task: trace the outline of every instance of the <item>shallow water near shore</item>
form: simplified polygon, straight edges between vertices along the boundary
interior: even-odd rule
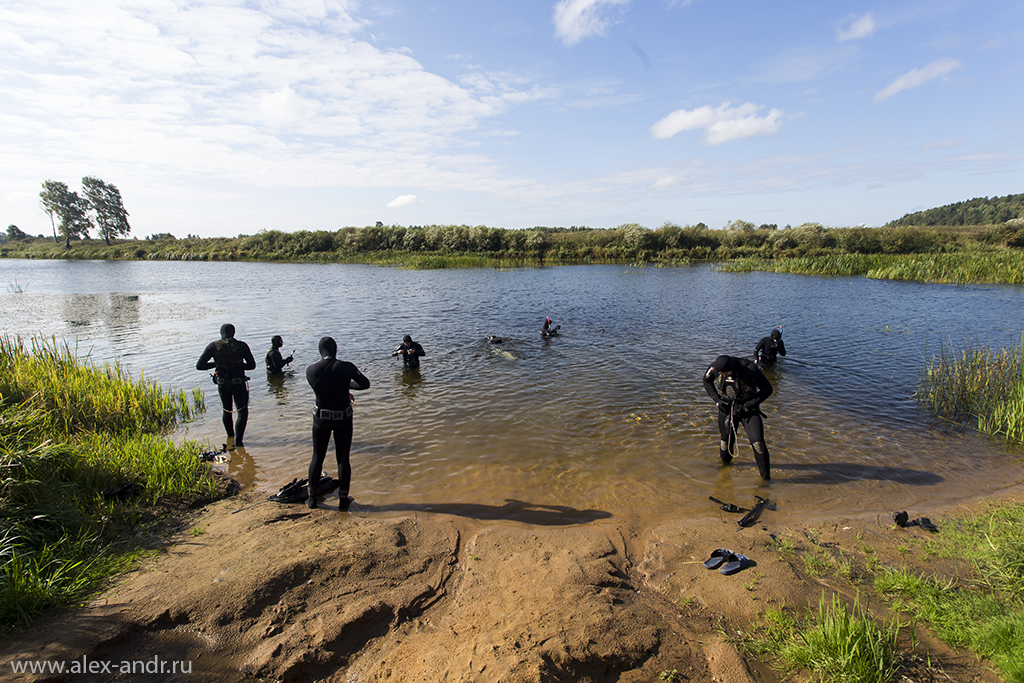
[[[474,518],[553,525],[609,522],[645,528],[679,517],[726,516],[707,496],[749,507],[758,494],[774,500],[776,518],[888,514],[900,508],[925,516],[940,506],[985,496],[1024,480],[1022,450],[997,439],[935,423],[912,399],[918,374],[939,346],[969,339],[1000,347],[1019,337],[1024,287],[959,286],[759,273],[720,273],[706,265],[687,267],[570,266],[509,270],[414,271],[358,265],[49,261],[5,260],[0,331],[8,335],[60,337],[96,362],[114,361],[170,389],[204,388],[208,413],[174,434],[218,446],[225,441],[215,386],[194,364],[223,322],[232,322],[260,365],[250,374],[251,408],[245,446],[222,468],[248,486],[270,493],[308,468],[313,397],[303,370],[317,360],[316,343],[324,334],[336,337],[340,358],[354,362],[373,384],[369,391],[357,393],[353,450],[353,514],[395,515],[428,510]],[[708,364],[719,354],[750,356],[758,339],[782,325],[789,356],[765,372],[776,391],[764,406],[774,481],[762,485],[742,434],[739,457],[730,468],[719,466],[714,408],[699,381]],[[262,357],[276,333],[296,359],[284,379],[267,380]],[[390,354],[408,333],[428,351],[418,372],[405,371]],[[561,336],[545,342],[538,332],[546,315],[561,325]],[[486,343],[488,334],[504,338],[500,347]],[[337,474],[331,454],[325,472]]]

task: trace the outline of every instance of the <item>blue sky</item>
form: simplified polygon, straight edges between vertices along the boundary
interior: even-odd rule
[[[1024,3],[947,0],[831,3],[704,0],[534,0],[372,1],[5,0],[0,7],[0,220],[33,234],[51,232],[37,197],[43,179],[60,180],[79,190],[81,176],[94,175],[119,187],[136,237],[159,233],[231,236],[263,230],[334,230],[344,226],[462,224],[510,228],[582,225],[605,228],[633,222],[655,229],[666,222],[721,227],[732,220],[779,224],[879,225],[910,212],[976,197],[1024,193]]]

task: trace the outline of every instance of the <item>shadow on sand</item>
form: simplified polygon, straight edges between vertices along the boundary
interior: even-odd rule
[[[361,505],[357,500],[351,503],[348,511],[362,513],[399,512],[427,512],[452,515],[479,520],[506,520],[541,526],[562,526],[588,523],[612,517],[611,513],[603,510],[581,510],[568,506],[544,505],[506,498],[504,505],[493,505],[466,503],[397,503],[385,505]],[[330,510],[338,510],[337,505],[332,502],[322,504],[318,507]]]

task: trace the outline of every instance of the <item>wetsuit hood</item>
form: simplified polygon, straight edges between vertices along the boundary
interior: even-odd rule
[[[283,341],[282,336],[276,335],[272,337],[271,343],[273,348],[279,348],[283,346]]]
[[[770,334],[771,338],[776,340],[780,339],[782,335],[780,330],[775,329],[777,330],[773,330]]]
[[[319,341],[318,348],[319,352],[322,358],[326,359],[328,358],[333,359],[336,357],[337,349],[337,343],[332,337],[326,336]]]
[[[710,367],[717,373],[734,370],[738,364],[736,359],[730,356],[723,355],[716,358],[713,362]]]
[[[408,343],[412,343],[412,339],[410,335],[405,335],[403,338],[403,342]]]
[[[235,332],[235,328],[232,324],[226,323],[221,326],[220,330],[220,334],[222,339],[233,339]]]

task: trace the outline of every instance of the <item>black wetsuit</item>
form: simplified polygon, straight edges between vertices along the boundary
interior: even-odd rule
[[[265,358],[266,369],[268,374],[283,374],[286,365],[292,362],[293,358],[290,355],[287,359],[283,358],[279,349],[275,347],[267,351]]]
[[[758,343],[755,349],[755,358],[761,363],[773,363],[777,360],[777,355],[786,356],[786,352],[784,343],[781,337],[777,338],[770,336],[761,339]]]
[[[732,460],[732,452],[735,446],[737,424],[742,424],[753,450],[762,480],[770,480],[770,457],[764,437],[763,423],[759,405],[773,393],[773,388],[765,376],[751,360],[730,357],[731,376],[724,376],[712,366],[706,371],[703,381],[705,390],[718,406],[718,424],[721,436],[720,455],[723,462],[727,464]]]
[[[404,342],[393,352],[393,356],[401,355],[405,367],[409,369],[414,369],[419,368],[420,364],[419,358],[426,355],[421,345],[418,342],[413,341],[409,342]]]
[[[222,420],[227,436],[233,438],[235,446],[244,446],[244,433],[247,425],[249,394],[247,387],[245,372],[256,368],[256,363],[247,344],[232,338],[223,338],[213,342],[207,346],[196,365],[197,370],[216,369],[216,381],[223,410]],[[235,415],[234,424],[232,420],[232,410],[233,406]]]
[[[370,382],[352,363],[338,360],[331,355],[308,367],[306,371],[307,380],[313,389],[316,397],[316,405],[312,427],[313,453],[308,472],[309,496],[315,500],[316,494],[315,482],[319,482],[332,433],[334,437],[339,476],[339,494],[342,505],[346,504],[351,478],[351,469],[349,457],[353,432],[353,425],[350,389],[364,390],[370,388]]]

